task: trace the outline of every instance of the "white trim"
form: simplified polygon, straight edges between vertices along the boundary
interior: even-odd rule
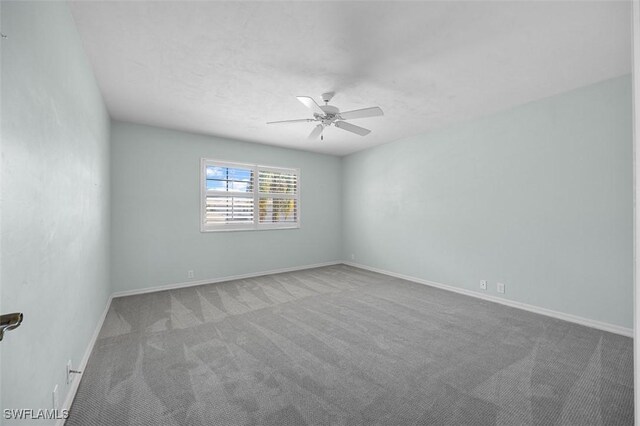
[[[109,310],[113,299],[119,297],[149,293],[159,291],[209,284],[274,274],[315,268],[342,264],[341,260],[322,263],[292,267],[239,275],[196,281],[172,284],[137,290],[114,292],[108,299],[104,310],[97,324],[93,334],[88,344],[78,368],[81,372],[85,370],[88,360],[92,352]],[[74,379],[71,384],[60,410],[70,410],[72,404],[82,378],[81,376]],[[66,419],[58,419],[55,426],[64,426]]]
[[[402,279],[409,281],[434,287],[453,292],[512,307],[585,326],[629,337],[633,337],[633,329],[590,319],[528,304],[498,297],[489,295],[466,289],[410,276],[364,265],[352,262],[344,262],[344,264],[350,266]]]
[[[352,262],[342,261],[331,261],[322,263],[291,267],[203,280],[170,284],[135,290],[115,292],[109,297],[104,311],[98,322],[79,366],[80,371],[84,371],[105,320],[113,299],[117,297],[122,297],[195,286],[256,277],[267,275],[290,272],[342,264],[398,278],[489,301],[589,327],[633,338],[633,330],[631,329],[531,305],[519,302],[488,295],[454,286],[439,283]],[[70,410],[82,377],[80,377],[72,381],[61,409]],[[65,419],[60,419],[56,422],[56,426],[61,426],[65,425]]]
[[[97,324],[93,334],[90,340],[83,356],[77,369],[84,372],[88,361],[103,325],[112,302],[113,296],[109,296],[104,310]],[[80,377],[76,377],[71,381],[70,386],[63,404],[60,408],[60,410],[70,410],[72,404],[75,397],[82,378],[81,374]],[[67,419],[60,419],[56,422],[56,426],[63,426]]]
[[[279,274],[286,272],[300,271],[306,269],[320,268],[324,266],[340,265],[342,262],[337,260],[332,262],[317,263],[312,265],[295,266],[288,268],[273,269],[268,271],[256,272],[248,274],[236,275],[212,279],[164,285],[160,286],[128,291],[118,291],[112,294],[109,298],[91,338],[78,367],[79,371],[84,371],[86,367],[103,325],[112,302],[115,297],[132,296],[136,294],[153,293],[153,292],[206,284],[212,284],[226,281],[230,281],[263,276],[264,275]],[[81,376],[71,382],[71,386],[68,391],[60,410],[70,410],[82,379]],[[60,419],[56,422],[56,426],[64,426],[66,419]]]
[[[262,276],[296,271],[316,268],[335,265],[344,263],[341,260],[321,263],[299,266],[276,269],[251,273],[194,281],[169,284],[133,290],[115,292],[112,296],[114,298],[155,292],[189,287],[216,283],[250,278]]]

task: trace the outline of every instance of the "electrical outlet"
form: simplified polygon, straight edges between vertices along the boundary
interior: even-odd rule
[[[57,383],[54,387],[52,394],[52,398],[53,410],[58,409],[58,386]]]
[[[351,256],[351,260],[355,260],[355,254],[352,253]]]
[[[194,270],[188,270],[187,273],[187,277],[190,278],[194,278]]]
[[[481,280],[480,283],[480,288],[483,290],[487,290],[487,280]]]
[[[505,293],[505,284],[498,282],[497,285],[497,292],[503,294]]]

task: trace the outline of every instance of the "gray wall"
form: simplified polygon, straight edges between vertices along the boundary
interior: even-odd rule
[[[59,384],[59,402],[63,403],[68,387],[65,383],[65,370],[67,359],[79,364],[110,294],[109,273],[109,118],[65,2],[6,2],[1,2],[2,30],[9,37],[2,40],[2,161],[1,179],[2,193],[1,242],[2,248],[1,279],[2,287],[1,312],[23,311],[26,317],[20,329],[8,333],[0,344],[2,393],[1,408],[52,408],[52,392],[55,384]]]
[[[343,161],[343,257],[348,261],[354,253],[356,263],[476,291],[482,278],[490,281],[488,294],[496,295],[496,281],[507,284],[505,298],[626,327],[632,327],[633,288],[632,273],[632,150],[631,83],[628,75],[432,133],[395,142],[345,157]]]
[[[112,278],[115,292],[169,284],[203,280],[339,260],[341,252],[341,160],[337,157],[224,139],[119,122],[112,124]],[[301,215],[302,225],[301,229],[219,232],[200,233],[200,160],[204,158],[296,168],[301,168]],[[187,270],[195,270],[194,279],[187,279]]]

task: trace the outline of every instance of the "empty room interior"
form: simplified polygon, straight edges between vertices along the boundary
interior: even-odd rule
[[[279,2],[205,1],[1,1],[0,409],[2,425],[634,425],[634,11],[632,1]]]

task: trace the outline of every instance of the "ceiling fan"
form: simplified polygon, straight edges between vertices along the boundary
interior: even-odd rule
[[[319,122],[309,135],[307,139],[316,140],[320,135],[323,140],[322,135],[324,128],[333,125],[338,128],[363,136],[369,134],[371,130],[343,121],[346,120],[378,116],[384,115],[382,109],[378,107],[373,107],[342,112],[336,107],[328,104],[334,95],[333,91],[321,95],[325,105],[318,105],[313,98],[305,96],[297,96],[298,100],[313,112],[314,118],[299,119],[267,122],[267,124],[292,123],[299,122]]]

